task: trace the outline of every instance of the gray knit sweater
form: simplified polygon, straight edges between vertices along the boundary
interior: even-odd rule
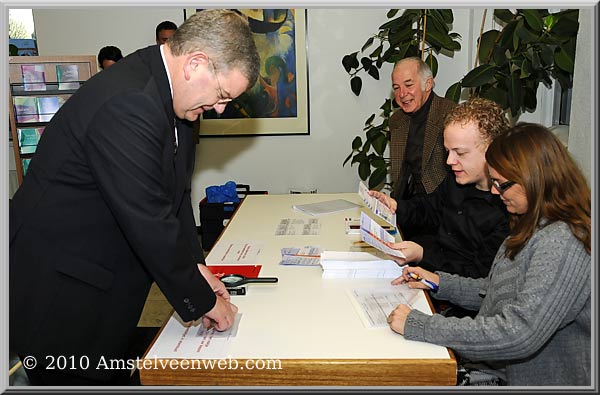
[[[472,361],[485,362],[503,370],[509,386],[533,385],[538,386],[590,385],[591,365],[591,280],[591,258],[564,222],[555,222],[539,228],[513,261],[504,256],[505,248],[503,243],[497,254],[488,277],[479,279],[465,278],[440,272],[439,292],[433,296],[479,312],[475,319],[447,317],[437,314],[430,316],[414,309],[408,316],[404,335],[406,339],[433,343],[451,348],[460,356]]]

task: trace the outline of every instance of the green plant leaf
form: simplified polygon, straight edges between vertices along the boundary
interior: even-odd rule
[[[342,166],[343,168],[352,157],[353,156],[353,152],[351,152],[346,158],[343,162]]]
[[[374,41],[374,37],[370,37],[365,43],[361,49],[361,52],[364,52],[367,48],[371,46]]]
[[[513,20],[505,26],[502,31],[502,35],[499,42],[500,47],[504,50],[509,49],[514,49],[513,42],[513,37],[515,34],[515,30],[517,26],[518,22],[517,20]]]
[[[560,84],[562,89],[566,91],[567,90],[572,87],[572,75],[558,68],[554,68],[553,70],[552,68],[551,74]]]
[[[384,113],[386,116],[390,114],[392,110],[392,100],[388,98],[384,100],[384,102],[380,108]]]
[[[371,174],[370,165],[368,161],[364,161],[359,163],[358,173],[360,177],[363,181],[365,181],[369,178],[370,174]]]
[[[380,132],[377,136],[371,143],[376,153],[381,156],[385,153],[385,150],[387,146],[387,138],[385,134],[381,133]]]
[[[399,10],[397,9],[391,9],[391,11],[390,9],[386,15],[388,19],[391,18],[392,18],[397,14]]]
[[[368,69],[368,74],[376,80],[379,80],[379,69],[376,68],[376,67],[372,67]]]
[[[509,23],[510,22],[514,19],[514,15],[510,10],[506,9],[495,9],[494,12],[494,17],[505,23]]]
[[[371,166],[377,169],[387,167],[387,164],[385,160],[382,156],[373,155],[372,158],[371,162]]]
[[[453,23],[454,22],[453,13],[451,9],[441,9],[437,10],[439,11],[443,18],[444,23],[448,24],[449,25]]]
[[[518,117],[522,102],[522,96],[521,89],[522,85],[519,72],[515,72],[510,74],[509,80],[509,84],[508,99],[512,116],[515,118]]]
[[[477,87],[489,82],[493,79],[496,72],[496,67],[492,65],[488,64],[483,64],[470,71],[462,80],[462,87]]]
[[[512,35],[512,50],[516,51],[520,44],[520,41],[519,30],[523,28],[524,24],[524,23],[523,19],[518,19],[517,22],[514,32]]]
[[[563,37],[576,37],[578,30],[579,26],[578,17],[578,10],[571,10],[555,14],[556,22],[550,31],[552,35]]]
[[[523,9],[522,13],[526,21],[528,26],[534,31],[538,33],[542,32],[544,23],[542,18],[538,10],[532,9]]]
[[[488,58],[492,59],[491,55],[494,48],[497,37],[500,33],[498,30],[492,30],[486,31],[481,37],[479,47],[479,63],[481,64],[488,63]]]
[[[379,57],[382,52],[383,48],[383,45],[379,45],[369,56],[372,58],[374,58]]]
[[[494,86],[488,86],[487,88],[482,90],[480,96],[481,97],[495,102],[499,105],[504,109],[507,109],[509,105],[508,102],[507,92],[504,90]]]
[[[494,47],[493,54],[493,62],[499,69],[504,67],[508,61],[506,54],[507,51],[503,50],[499,45],[495,45]]]
[[[400,28],[407,25],[411,25],[412,23],[412,16],[404,14],[401,16],[386,22],[383,24],[379,26],[379,30],[384,30],[388,29],[392,30]]]
[[[359,63],[357,57],[358,52],[354,52],[354,53],[343,56],[342,63],[347,73],[349,73],[351,69],[359,67]]]
[[[546,67],[551,66],[553,62],[554,57],[553,55],[553,51],[549,46],[543,45],[540,48],[540,58],[543,66]]]
[[[574,73],[574,60],[566,51],[562,50],[559,46],[554,53],[554,61],[557,66],[561,69],[569,73]]]
[[[426,57],[425,62],[428,66],[429,65],[432,71],[433,76],[434,78],[437,74],[438,70],[438,63],[437,58],[432,54],[430,54]]]
[[[556,23],[557,19],[557,17],[553,14],[552,14],[545,16],[543,20],[544,22],[544,26],[546,29],[547,30],[551,30]]]
[[[359,150],[362,145],[362,140],[360,136],[356,136],[353,141],[352,144],[352,149],[355,150]]]
[[[399,44],[403,43],[407,40],[411,39],[414,33],[413,29],[412,29],[411,25],[407,25],[394,31],[388,36],[388,40],[391,47],[397,47]]]
[[[357,96],[359,96],[360,93],[362,88],[362,79],[358,76],[356,76],[352,78],[350,82],[352,92]]]
[[[362,67],[366,70],[367,70],[371,67],[372,61],[370,58],[366,57],[362,57],[360,63],[361,61]]]
[[[533,33],[525,24],[522,19],[520,19],[516,29],[516,33],[522,43],[525,44],[531,43],[539,40],[541,33],[537,34]],[[519,44],[515,45],[515,49],[519,46],[517,45]]]
[[[531,62],[526,58],[522,61],[521,68],[521,72],[520,77],[521,79],[525,79],[529,77],[531,74],[532,69],[531,64]]]
[[[365,127],[367,125],[370,125],[375,117],[375,114],[372,114],[367,120],[365,123]]]
[[[448,35],[449,31],[449,27],[444,21],[443,17],[438,10],[432,9],[429,12],[427,22],[427,33],[433,27],[442,34]]]
[[[450,86],[447,90],[445,94],[445,97],[455,102],[456,104],[459,101],[462,89],[461,84],[461,82],[459,81]]]
[[[456,41],[457,40],[452,40],[451,43],[452,43],[451,48],[452,51],[459,51],[461,49],[461,45],[460,42]]]
[[[432,45],[432,46],[437,47],[443,48],[450,51],[453,51],[454,44],[447,34],[439,32],[435,30],[427,30],[426,41]]]
[[[377,168],[371,175],[369,179],[368,185],[369,189],[376,189],[380,184],[384,183],[387,177],[387,168]]]

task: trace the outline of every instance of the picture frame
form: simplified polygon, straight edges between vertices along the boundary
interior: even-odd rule
[[[194,124],[195,134],[200,137],[216,137],[298,135],[310,135],[308,90],[307,46],[306,41],[307,13],[305,9],[270,10],[266,9],[240,9],[236,11],[247,17],[256,37],[255,38],[261,59],[260,77],[256,84],[244,94],[228,104],[223,114],[218,114],[214,111],[205,112]],[[274,48],[269,45],[280,45],[287,40],[292,42],[289,47],[296,62],[289,67],[286,62],[289,57],[281,57],[282,48]],[[269,19],[269,26],[266,30],[262,24],[256,22],[260,17],[260,13],[264,13],[264,20]],[[184,15],[186,19],[193,14],[202,9],[184,9]],[[271,41],[269,35],[277,34],[280,29],[283,36]],[[276,22],[281,25],[276,29],[272,24]],[[278,85],[272,83],[279,79]],[[267,94],[268,86],[272,88]],[[281,15],[285,12],[285,20]]]

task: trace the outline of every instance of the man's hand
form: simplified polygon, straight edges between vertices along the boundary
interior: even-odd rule
[[[238,307],[218,295],[217,296],[217,301],[214,307],[202,317],[203,326],[206,328],[214,327],[218,331],[224,331],[228,329],[233,325],[236,314],[238,310]]]
[[[423,258],[423,247],[416,243],[411,241],[403,241],[398,243],[384,242],[387,246],[395,250],[402,252],[406,258],[393,257],[393,259],[402,265],[411,262],[420,262]]]
[[[224,299],[229,302],[230,300],[230,295],[225,286],[223,282],[219,279],[203,264],[198,264],[198,269],[203,276],[209,284],[216,295],[220,296]]]
[[[386,206],[393,212],[391,213],[395,213],[397,208],[397,201],[389,196],[381,192],[372,190],[369,190],[368,192],[370,196],[374,197],[381,202]]]

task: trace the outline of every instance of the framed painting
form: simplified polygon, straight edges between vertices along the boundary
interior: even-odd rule
[[[228,104],[224,112],[220,115],[214,111],[205,112],[195,124],[196,133],[201,137],[277,135],[310,135],[309,126],[308,86],[306,31],[306,9],[235,9],[248,19],[261,59],[260,75],[256,84],[245,93]],[[202,9],[185,9],[186,18],[196,12],[202,12]]]

